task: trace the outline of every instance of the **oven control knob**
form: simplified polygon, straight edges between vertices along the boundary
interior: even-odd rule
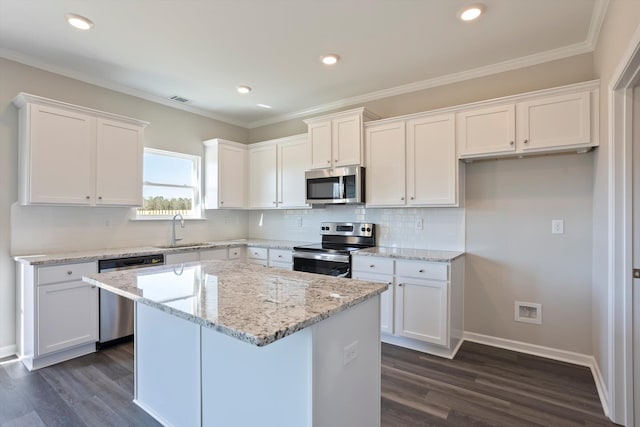
[[[371,231],[371,228],[367,228],[366,231],[369,232]]]
[[[362,226],[361,231],[364,232],[365,230],[364,226],[363,228]]]

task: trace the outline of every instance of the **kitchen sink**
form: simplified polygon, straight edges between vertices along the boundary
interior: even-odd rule
[[[164,249],[185,248],[196,247],[209,246],[212,244],[204,242],[200,242],[202,243],[183,243],[171,245],[157,245],[153,247],[155,247]]]

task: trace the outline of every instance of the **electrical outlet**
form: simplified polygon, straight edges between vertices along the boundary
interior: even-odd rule
[[[302,217],[297,217],[297,227],[302,227]]]
[[[417,218],[415,221],[415,230],[423,230],[423,219],[421,218]]]
[[[358,341],[354,341],[354,342],[345,347],[344,350],[343,362],[345,366],[352,362],[353,360],[357,358],[358,354]]]
[[[559,219],[556,219],[552,220],[552,234],[564,234],[564,220]]]

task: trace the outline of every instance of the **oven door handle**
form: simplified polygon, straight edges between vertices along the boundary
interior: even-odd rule
[[[327,254],[307,252],[293,252],[292,257],[293,255],[293,259],[298,258],[323,261],[328,261],[345,263],[349,263],[349,255]]]

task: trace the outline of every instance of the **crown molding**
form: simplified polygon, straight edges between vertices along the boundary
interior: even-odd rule
[[[596,0],[588,33],[586,40],[587,45],[592,49],[590,50],[595,50],[598,40],[599,36],[608,8],[609,0]]]
[[[184,111],[240,127],[247,128],[248,123],[231,119],[227,117],[215,114],[207,110],[176,102],[147,92],[101,79],[63,67],[55,66],[27,55],[10,49],[0,48],[0,57],[29,66],[76,80],[146,100],[172,108]]]

